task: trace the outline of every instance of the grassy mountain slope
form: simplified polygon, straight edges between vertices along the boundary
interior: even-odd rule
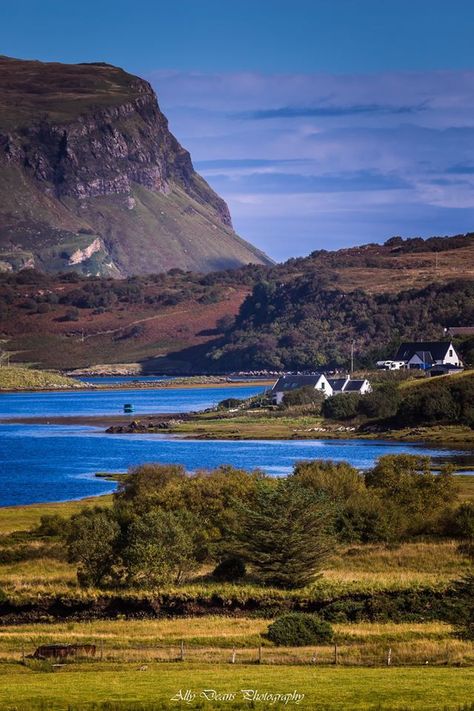
[[[155,94],[148,83],[115,67],[103,64],[71,65],[25,61],[0,57],[0,269],[7,270],[33,267],[48,272],[74,270],[83,273],[115,276],[165,271],[173,267],[204,271],[239,266],[248,262],[270,264],[268,257],[235,235],[226,204],[194,170],[190,156],[169,131],[166,118],[159,109]]]

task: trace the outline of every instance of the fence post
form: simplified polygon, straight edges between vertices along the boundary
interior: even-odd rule
[[[236,660],[236,650],[234,646],[233,649],[231,659],[231,663],[234,664],[235,664]]]
[[[334,645],[334,664],[337,665],[338,663],[338,647],[336,642]]]
[[[390,666],[391,664],[392,650],[390,647],[388,651],[387,662],[387,666]]]
[[[183,661],[184,661],[184,640],[181,640],[180,649],[180,660]]]
[[[311,658],[311,662],[312,664],[316,664],[317,662],[317,654],[318,653],[314,652]]]

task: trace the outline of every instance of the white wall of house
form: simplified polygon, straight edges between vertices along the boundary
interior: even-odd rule
[[[442,361],[436,361],[437,364],[448,364],[457,366],[462,365],[462,363],[455,349],[451,343],[448,351],[447,351],[446,355]]]
[[[334,391],[331,385],[325,375],[321,374],[314,385],[314,389],[319,391],[327,397],[331,397],[335,394],[346,391],[346,386],[351,381],[348,375],[342,390]],[[291,387],[285,390],[277,390],[277,383],[272,391],[272,399],[275,404],[280,405],[283,401],[286,394],[292,391]],[[357,392],[361,394],[369,393],[373,390],[370,383],[366,378]],[[300,385],[299,388],[304,387],[304,385]]]
[[[333,390],[330,384],[327,379],[324,375],[321,375],[321,376],[315,388],[322,391],[326,397],[329,397],[333,395]]]

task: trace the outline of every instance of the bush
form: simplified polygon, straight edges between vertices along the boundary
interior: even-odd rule
[[[366,395],[361,399],[359,407],[360,412],[370,418],[388,418],[394,416],[397,412],[400,402],[400,395],[399,390],[396,384],[391,382],[385,382],[376,387],[373,392]]]
[[[289,392],[284,395],[283,402],[283,407],[287,408],[295,406],[310,405],[316,405],[319,412],[324,399],[324,395],[313,387],[311,386],[305,386]]]
[[[353,418],[358,414],[359,406],[363,396],[356,393],[341,393],[328,398],[323,402],[322,412],[325,417],[329,419],[342,420]]]
[[[62,321],[78,321],[79,319],[79,312],[77,308],[71,308],[73,309],[68,309],[63,317]]]
[[[230,557],[223,560],[217,565],[212,574],[213,578],[219,581],[228,582],[232,582],[240,579],[244,577],[246,573],[246,567],[244,562],[239,557]]]
[[[458,507],[454,512],[452,520],[449,524],[447,533],[457,538],[470,540],[474,542],[474,502],[465,502]]]
[[[230,397],[219,402],[216,409],[221,410],[234,409],[239,407],[242,403],[242,400],[235,398]]]
[[[35,534],[41,537],[61,537],[67,534],[67,528],[68,522],[66,518],[58,514],[53,514],[51,515],[45,515],[41,516],[39,526],[34,530]]]
[[[447,619],[455,626],[456,632],[460,638],[474,641],[474,572],[469,572],[462,579],[455,582],[453,588],[453,596],[448,609]]]
[[[289,613],[278,618],[269,626],[267,634],[268,639],[278,646],[305,646],[315,644],[330,643],[333,638],[333,629],[329,623],[312,614],[304,613]]]

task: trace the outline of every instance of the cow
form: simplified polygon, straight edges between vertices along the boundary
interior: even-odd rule
[[[42,645],[37,648],[32,656],[34,659],[63,659],[71,657],[79,657],[83,656],[88,657],[95,657],[96,651],[96,645],[90,644],[52,644],[48,645]]]

